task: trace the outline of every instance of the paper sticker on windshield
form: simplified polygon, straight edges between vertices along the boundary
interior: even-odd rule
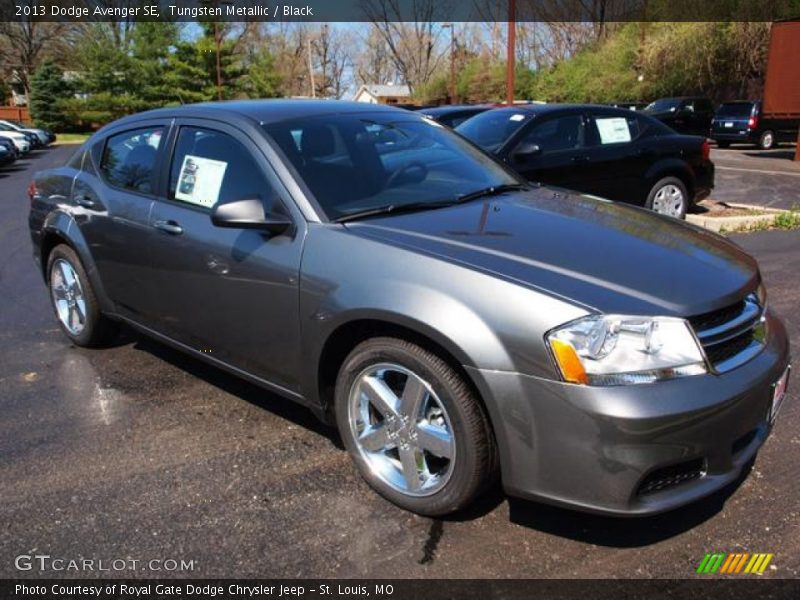
[[[622,117],[614,117],[612,118],[596,118],[595,120],[600,136],[601,144],[608,144],[628,142],[631,141],[631,137],[626,118]]]
[[[520,121],[524,119],[526,115],[522,114],[515,114],[510,117],[509,116],[509,120],[514,121]]]
[[[174,198],[201,206],[211,208],[217,203],[222,183],[228,163],[224,162],[187,154],[184,159],[179,176]]]

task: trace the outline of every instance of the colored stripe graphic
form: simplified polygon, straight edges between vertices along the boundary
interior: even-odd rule
[[[747,574],[763,574],[774,556],[772,553],[757,553],[753,554],[745,553],[735,553],[731,554],[721,553],[706,553],[700,564],[697,568],[696,572],[700,574],[738,574],[743,572]]]

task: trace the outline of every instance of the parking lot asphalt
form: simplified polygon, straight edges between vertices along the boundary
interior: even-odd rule
[[[774,430],[747,478],[707,499],[664,515],[642,519],[603,518],[508,498],[495,489],[470,510],[443,521],[414,516],[382,500],[361,481],[333,431],[318,424],[308,411],[127,330],[112,349],[88,350],[71,346],[57,328],[40,275],[33,265],[27,226],[27,187],[33,171],[63,162],[70,149],[53,148],[0,172],[0,506],[0,577],[41,576],[37,571],[18,572],[13,563],[19,554],[43,554],[67,559],[192,561],[192,570],[113,572],[103,575],[167,577],[569,577],[692,577],[706,552],[769,552],[775,555],[763,578],[800,576],[800,507],[797,482],[800,478],[800,419],[796,375]],[[795,348],[800,347],[800,232],[763,232],[734,238],[761,261],[771,305],[784,317]],[[50,572],[43,575],[77,577],[99,573]]]
[[[715,200],[787,209],[800,206],[800,162],[792,161],[795,151],[794,145],[783,145],[770,151],[763,151],[743,145],[737,145],[727,149],[712,148],[711,158],[716,167],[715,176],[716,185],[710,197]]]

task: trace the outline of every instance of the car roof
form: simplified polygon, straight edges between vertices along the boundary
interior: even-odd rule
[[[111,123],[107,127],[116,127],[121,124],[135,123],[136,121],[161,118],[192,117],[239,119],[257,122],[263,124],[329,114],[350,114],[384,112],[410,115],[410,112],[403,109],[385,105],[362,103],[350,101],[311,99],[263,99],[261,100],[241,100],[201,103],[156,109],[128,116]]]
[[[463,104],[459,105],[444,105],[433,107],[428,107],[420,109],[418,112],[429,115],[434,116],[444,115],[453,112],[462,112],[474,110],[477,111],[482,111],[490,109],[494,107],[494,105],[488,104]]]
[[[501,106],[492,110],[492,112],[504,111],[509,112],[526,113],[532,116],[546,115],[556,113],[574,113],[586,111],[588,109],[610,113],[617,112],[620,114],[634,114],[634,112],[624,108],[619,108],[606,105],[594,104],[569,104],[549,103],[547,104],[530,104],[506,106]]]

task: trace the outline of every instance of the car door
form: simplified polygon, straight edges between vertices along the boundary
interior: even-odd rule
[[[75,221],[90,248],[105,291],[120,314],[144,323],[150,322],[158,311],[156,275],[147,257],[147,249],[153,236],[148,222],[156,191],[156,166],[162,153],[168,125],[166,121],[146,121],[119,132],[114,132],[98,141],[83,155],[81,168],[76,176],[71,192]]]
[[[586,192],[588,158],[584,141],[585,133],[584,116],[580,113],[570,114],[532,120],[520,135],[510,142],[512,148],[508,153],[508,162],[512,168],[529,180]]]
[[[588,117],[586,138],[587,152],[590,159],[586,166],[587,170],[585,188],[597,196],[633,204],[641,204],[640,189],[646,169],[653,155],[646,141],[639,140],[639,127],[637,117],[633,114],[607,113],[595,111]]]
[[[297,390],[300,348],[298,279],[305,224],[259,147],[239,129],[215,121],[183,120],[176,131],[165,196],[157,199],[150,216],[150,226],[157,234],[150,248],[150,257],[161,273],[161,314],[156,327],[162,333],[198,351],[290,390]],[[259,197],[266,211],[290,216],[296,226],[284,234],[271,236],[266,231],[215,227],[210,220],[211,210],[216,204]]]

